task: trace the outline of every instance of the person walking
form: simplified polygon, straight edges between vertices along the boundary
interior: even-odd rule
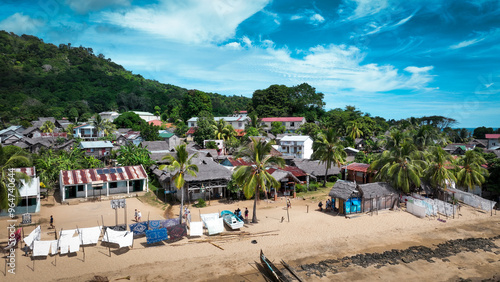
[[[138,211],[139,210],[135,209],[135,222],[138,222]]]
[[[137,222],[140,222],[142,217],[141,211],[139,209],[137,212]]]
[[[248,221],[249,211],[247,207],[245,207],[245,213],[244,211],[245,218],[245,222],[248,223]]]
[[[50,219],[50,228],[53,229],[55,228],[53,224],[54,222],[53,216],[51,214]]]

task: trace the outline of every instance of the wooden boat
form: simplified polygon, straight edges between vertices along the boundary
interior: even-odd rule
[[[274,282],[286,282],[291,281],[286,277],[285,277],[277,267],[268,259],[266,257],[263,253],[261,249],[260,256],[261,263],[265,271],[265,276],[269,279]]]
[[[221,212],[221,216],[226,225],[232,229],[232,230],[241,228],[244,224],[245,223],[232,212],[227,210],[224,210]]]

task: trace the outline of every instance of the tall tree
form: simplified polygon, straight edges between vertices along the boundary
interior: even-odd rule
[[[451,155],[440,147],[430,147],[428,157],[428,162],[426,167],[424,171],[424,174],[429,181],[432,187],[436,189],[439,188],[445,189],[453,183],[456,183],[456,178],[454,174],[454,168],[453,159]]]
[[[93,125],[96,130],[98,135],[96,136],[99,137],[104,137],[100,135],[103,135],[104,131],[106,128],[105,122],[99,114],[96,114],[93,119],[91,124]]]
[[[53,124],[50,120],[46,120],[40,128],[40,130],[44,133],[52,133],[54,131],[55,127],[54,122]]]
[[[181,115],[184,121],[186,121],[192,117],[199,117],[200,113],[204,111],[212,113],[212,106],[210,97],[205,93],[201,91],[195,90],[189,90],[184,96],[182,103],[182,109]]]
[[[425,164],[415,146],[408,140],[404,140],[400,143],[396,141],[395,145],[391,149],[385,151],[371,164],[370,169],[378,171],[375,177],[376,180],[387,181],[394,187],[406,193],[409,193],[411,188],[418,187],[421,183],[420,179],[423,174],[423,168]],[[393,134],[396,136],[401,136],[398,134]]]
[[[195,177],[198,170],[198,166],[192,163],[192,159],[197,157],[197,153],[189,157],[189,155],[186,149],[186,143],[175,147],[175,155],[165,155],[162,159],[167,161],[170,165],[161,165],[158,169],[163,170],[166,166],[170,172],[174,172],[172,179],[176,188],[181,191],[181,199],[180,214],[179,221],[182,222],[183,205],[184,201],[185,187],[185,174],[187,173]]]
[[[145,167],[149,167],[155,163],[150,157],[150,153],[147,148],[140,146],[142,145],[137,146],[130,142],[128,145],[122,146],[118,150],[117,163],[123,166],[142,165]]]
[[[465,155],[459,158],[457,162],[460,167],[457,174],[457,178],[459,186],[468,188],[472,190],[477,186],[481,186],[486,180],[485,176],[488,176],[488,171],[482,166],[486,164],[486,159],[478,153],[474,151],[470,150],[471,151],[466,151]]]
[[[197,123],[197,128],[193,136],[193,139],[198,145],[203,146],[204,139],[205,140],[211,140],[215,138],[215,134],[214,129],[215,121],[211,113],[204,111],[205,112],[201,112],[198,118]]]
[[[28,166],[31,162],[24,152],[20,151],[10,156],[4,150],[3,146],[0,146],[0,211],[15,207],[19,202],[20,199],[19,194],[19,189],[23,185],[23,181],[30,184],[31,178],[26,175],[26,174],[14,171],[15,167],[20,164],[24,164],[24,166]]]
[[[280,167],[285,167],[285,161],[280,157],[272,156],[270,152],[274,143],[273,141],[265,143],[255,138],[251,138],[251,142],[239,150],[237,154],[237,158],[242,158],[253,165],[239,166],[234,174],[234,178],[239,186],[243,188],[244,193],[247,199],[249,199],[254,196],[252,223],[257,223],[256,205],[258,200],[260,191],[267,192],[270,187],[274,187],[276,190],[280,187],[280,183],[272,176],[267,172],[267,168],[273,165]]]
[[[339,137],[336,133],[332,127],[325,133],[319,133],[317,140],[313,144],[313,150],[312,159],[318,160],[325,165],[326,169],[323,184],[324,188],[326,185],[328,171],[332,166],[334,164],[340,167],[344,162],[347,155],[343,147],[340,143]]]

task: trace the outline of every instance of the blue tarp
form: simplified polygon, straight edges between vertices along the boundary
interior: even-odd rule
[[[162,228],[161,222],[163,221],[160,220],[153,220],[149,221],[149,230],[154,230]]]
[[[168,235],[167,230],[166,228],[159,228],[161,229],[150,230],[146,230],[147,244],[151,244],[163,241],[168,239]]]

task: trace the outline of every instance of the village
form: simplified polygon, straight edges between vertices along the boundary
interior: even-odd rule
[[[105,259],[96,257],[105,254],[114,260],[140,249],[145,251],[156,247],[183,246],[187,248],[194,243],[207,243],[220,250],[230,249],[236,256],[238,247],[230,246],[242,241],[250,241],[274,255],[272,236],[294,244],[304,244],[288,233],[296,233],[291,227],[311,230],[303,233],[332,233],[326,236],[362,236],[359,222],[351,224],[348,219],[365,222],[366,226],[395,225],[391,232],[400,229],[402,222],[415,230],[430,228],[427,224],[447,223],[454,226],[470,221],[498,222],[496,201],[484,198],[493,196],[479,185],[459,187],[457,177],[443,178],[436,187],[431,178],[411,185],[410,190],[376,174],[386,168],[366,159],[365,152],[384,153],[397,131],[386,132],[387,141],[378,148],[368,146],[374,143],[352,135],[352,147],[332,146],[334,153],[321,155],[321,142],[327,142],[329,132],[313,136],[299,134],[307,121],[302,117],[258,118],[259,136],[249,136],[246,132],[253,121],[244,110],[229,117],[212,118],[223,128],[212,127],[219,139],[193,141],[199,127],[197,117],[186,120],[189,128],[183,138],[176,136],[174,129],[151,113],[135,112],[139,117],[157,128],[162,141],[145,141],[140,132],[118,127],[112,140],[108,140],[103,124],[117,118],[119,113],[106,112],[88,123],[75,125],[65,120],[41,118],[30,127],[12,126],[0,132],[2,147],[15,146],[34,154],[48,150],[82,153],[83,158],[98,159],[103,166],[58,171],[55,189],[47,189],[44,183],[50,181],[35,166],[12,168],[11,179],[19,174],[19,200],[17,206],[2,210],[2,224],[15,224],[15,235],[1,231],[2,247],[6,251],[17,245],[17,263],[23,262],[17,271],[25,273],[18,277],[30,277],[41,271],[48,281],[55,277],[44,269],[66,264],[83,255],[82,262]],[[441,149],[448,157],[445,164],[452,171],[453,162],[480,149],[498,155],[498,134],[486,134],[486,139],[473,139],[463,144],[445,144]],[[245,174],[245,168],[264,173],[264,186],[248,186],[252,181]],[[152,161],[133,163],[128,154],[135,149],[140,150]],[[320,278],[325,274],[304,271],[304,266],[299,274]],[[262,278],[245,266],[243,273],[257,280]],[[215,273],[213,279],[227,276],[232,281],[234,272]],[[144,253],[144,264],[164,260],[158,256],[152,260]],[[225,145],[237,137],[241,147],[235,148]],[[331,142],[341,142],[343,137],[335,135]],[[282,127],[276,136],[270,131],[277,127]],[[74,274],[92,280],[87,273]],[[6,273],[11,265],[6,254]],[[265,158],[254,157],[257,151],[264,154]],[[380,232],[379,227],[372,227],[370,233]],[[283,281],[288,278],[275,268]],[[135,258],[126,258],[123,263],[128,264]],[[263,279],[271,279],[261,269]],[[120,163],[125,156],[129,157],[126,163]],[[206,279],[191,277],[190,281]],[[177,183],[182,174],[182,185]],[[324,213],[328,218],[319,218]],[[293,259],[306,259],[300,256]]]

